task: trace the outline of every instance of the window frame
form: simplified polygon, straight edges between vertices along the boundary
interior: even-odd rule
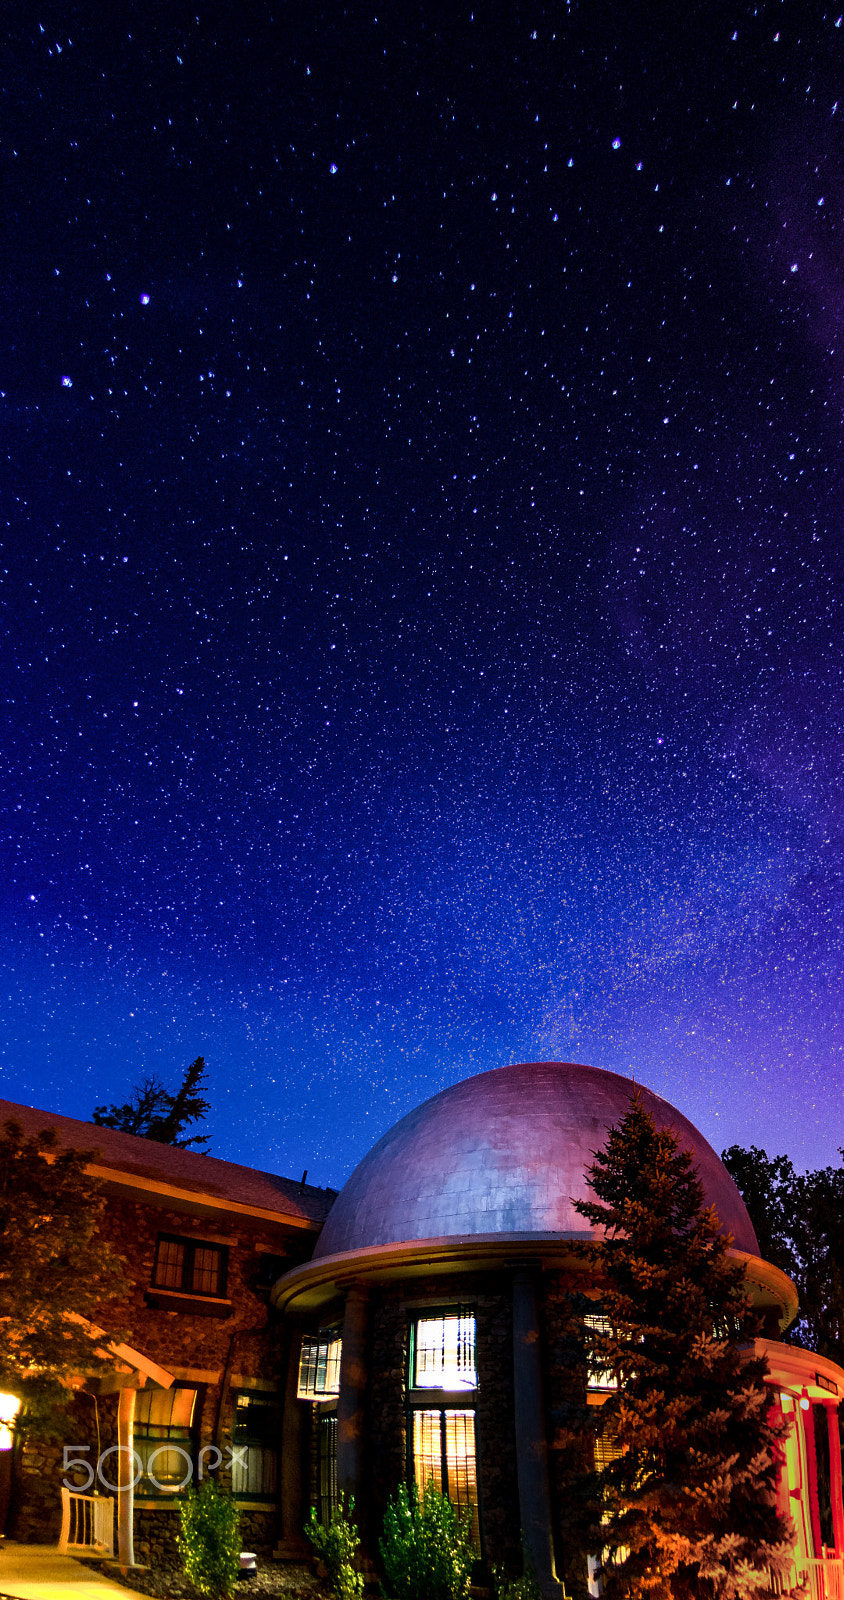
[[[449,1469],[447,1447],[448,1416],[456,1417],[463,1413],[471,1415],[474,1446],[473,1473],[475,1500],[469,1504],[473,1514],[473,1535],[480,1558],[485,1550],[480,1472],[479,1410],[478,1399],[480,1382],[477,1361],[477,1312],[475,1306],[462,1303],[448,1305],[436,1304],[425,1308],[416,1306],[410,1314],[407,1345],[406,1396],[406,1468],[408,1487],[412,1487],[417,1481],[414,1447],[415,1417],[419,1412],[439,1416],[441,1465],[440,1480],[447,1495],[449,1487]],[[430,1386],[419,1387],[415,1384],[417,1347],[416,1330],[420,1322],[437,1320],[441,1318],[471,1318],[473,1323],[474,1386],[456,1389]]]
[[[317,1334],[303,1333],[300,1346],[297,1379],[297,1399],[310,1403],[336,1402],[339,1398],[340,1372],[342,1353],[342,1330],[339,1324],[331,1324],[318,1330]],[[311,1368],[313,1379],[312,1385],[302,1385],[302,1373],[306,1347],[314,1352]],[[336,1379],[336,1386],[317,1387],[321,1366],[326,1380],[331,1376]]]
[[[249,1473],[248,1453],[257,1449],[262,1455],[261,1476],[263,1480],[263,1458],[265,1454],[270,1455],[273,1463],[272,1486],[270,1490],[236,1489],[235,1484],[238,1465],[234,1458],[232,1465],[232,1495],[237,1501],[267,1505],[275,1504],[278,1499],[280,1483],[281,1401],[279,1396],[262,1391],[241,1388],[234,1393],[231,1425],[233,1453],[244,1448],[247,1452],[247,1478]],[[238,1438],[238,1407],[248,1412],[249,1408],[273,1413],[276,1424],[272,1443],[267,1443],[258,1432],[250,1437],[247,1430],[246,1438]]]
[[[196,1466],[198,1430],[201,1407],[201,1390],[199,1385],[179,1382],[169,1390],[141,1389],[138,1397],[153,1398],[160,1394],[174,1399],[177,1393],[190,1393],[193,1397],[190,1422],[186,1427],[169,1423],[140,1423],[137,1419],[137,1399],[136,1416],[133,1425],[133,1446],[142,1465],[141,1475],[134,1490],[137,1499],[160,1504],[175,1504],[192,1484]],[[146,1469],[148,1457],[154,1455],[159,1448],[166,1450],[168,1446],[182,1450],[189,1457],[191,1468],[185,1483],[171,1489],[154,1485]],[[148,1453],[138,1449],[138,1445],[148,1443],[153,1447]],[[153,1433],[148,1432],[148,1427],[157,1430]]]
[[[157,1236],[151,1283],[152,1290],[164,1294],[180,1294],[211,1301],[226,1299],[228,1272],[228,1247],[216,1241],[161,1231]],[[218,1283],[216,1289],[210,1290],[194,1287],[196,1252],[201,1249],[215,1251],[218,1263]],[[183,1255],[180,1284],[176,1285],[159,1281],[161,1247],[166,1244],[177,1244],[183,1247]]]

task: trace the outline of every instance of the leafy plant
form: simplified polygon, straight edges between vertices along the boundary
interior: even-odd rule
[[[346,1507],[342,1495],[339,1505],[333,1510],[329,1524],[325,1525],[317,1519],[315,1509],[311,1508],[310,1517],[304,1531],[326,1568],[330,1587],[339,1600],[354,1600],[363,1593],[364,1579],[354,1564],[359,1545],[359,1537],[353,1520],[354,1498],[350,1496]]]
[[[220,1489],[213,1478],[207,1478],[198,1493],[191,1488],[180,1502],[180,1523],[179,1550],[186,1575],[201,1594],[216,1600],[228,1600],[233,1595],[239,1575],[240,1538],[239,1533],[239,1510],[232,1497]]]
[[[467,1515],[460,1514],[449,1499],[438,1491],[431,1480],[420,1495],[415,1484],[409,1492],[403,1484],[385,1511],[384,1536],[379,1542],[389,1593],[397,1600],[460,1600],[468,1594],[471,1570],[475,1559],[471,1541],[471,1524]]]
[[[542,1594],[534,1566],[523,1536],[522,1542],[523,1560],[523,1573],[517,1577],[507,1577],[502,1566],[492,1567],[492,1572],[495,1600],[542,1600]]]
[[[104,1194],[87,1170],[95,1152],[61,1149],[55,1130],[48,1128],[27,1136],[20,1124],[9,1120],[0,1130],[0,1391],[17,1396],[23,1404],[13,1427],[17,1433],[27,1426],[35,1432],[53,1432],[66,1426],[67,1380],[77,1373],[96,1375],[113,1367],[114,1357],[103,1347],[126,1336],[120,1329],[120,1306],[108,1306],[126,1296],[130,1287],[122,1262],[100,1232],[105,1206]],[[104,1319],[110,1331],[106,1338],[101,1330]]]

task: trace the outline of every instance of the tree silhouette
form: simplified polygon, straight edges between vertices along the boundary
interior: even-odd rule
[[[193,1146],[206,1147],[210,1136],[203,1134],[184,1135],[191,1124],[203,1121],[211,1106],[202,1091],[207,1087],[204,1058],[200,1056],[186,1068],[182,1084],[175,1095],[171,1095],[156,1076],[145,1077],[134,1089],[131,1100],[122,1105],[98,1106],[94,1109],[92,1120],[97,1125],[129,1133],[183,1149]]]

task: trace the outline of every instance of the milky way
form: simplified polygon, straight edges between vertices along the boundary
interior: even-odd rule
[[[399,1114],[463,1075],[521,1059],[578,1059],[631,1074],[678,1104],[719,1149],[736,1138],[817,1165],[843,1145],[842,895],[844,235],[844,26],[836,12],[799,4],[437,6],[58,4],[20,12],[4,54],[2,422],[2,848],[0,1093],[82,1117],[151,1071],[171,1081],[200,1052],[210,1067],[214,1153],[335,1185]]]

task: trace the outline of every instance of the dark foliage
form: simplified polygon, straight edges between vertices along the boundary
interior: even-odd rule
[[[763,1258],[781,1267],[796,1283],[800,1304],[799,1316],[784,1337],[838,1361],[844,1360],[844,1167],[831,1167],[799,1175],[786,1157],[769,1158],[764,1150],[733,1145],[721,1157],[741,1193],[754,1226]]]
[[[744,1600],[769,1589],[771,1568],[786,1573],[790,1560],[790,1531],[775,1510],[780,1430],[770,1413],[765,1363],[749,1352],[757,1322],[748,1304],[741,1266],[731,1259],[714,1210],[705,1206],[702,1184],[690,1154],[680,1149],[674,1132],[658,1128],[637,1096],[587,1173],[595,1198],[576,1207],[605,1237],[583,1251],[598,1275],[602,1297],[583,1327],[586,1360],[607,1379],[607,1399],[595,1416],[600,1433],[594,1484],[602,1516],[592,1529],[593,1551],[602,1550],[604,1592],[609,1597],[651,1597],[655,1600]]]
[[[122,1105],[99,1106],[95,1108],[92,1119],[95,1124],[133,1134],[180,1148],[209,1145],[209,1137],[203,1134],[183,1135],[192,1124],[204,1120],[211,1106],[202,1091],[207,1088],[204,1058],[200,1056],[186,1068],[181,1088],[172,1096],[155,1076],[146,1077],[134,1090],[130,1101]]]
[[[18,1124],[9,1121],[0,1136],[0,1389],[23,1399],[22,1425],[48,1426],[66,1401],[69,1379],[97,1373],[113,1366],[102,1331],[108,1304],[126,1290],[121,1261],[98,1234],[104,1203],[97,1185],[85,1172],[94,1152],[62,1151],[51,1128],[27,1138]],[[120,1340],[122,1333],[109,1321],[108,1338]]]

